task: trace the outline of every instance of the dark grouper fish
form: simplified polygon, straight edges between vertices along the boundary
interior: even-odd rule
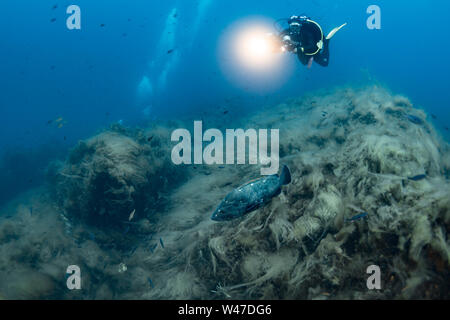
[[[229,193],[226,197],[220,204],[213,214],[211,219],[215,221],[229,221],[243,216],[261,207],[271,201],[273,197],[278,196],[281,192],[281,187],[290,183],[291,181],[291,175],[287,166],[283,166],[281,176],[273,175],[251,181],[236,189]]]

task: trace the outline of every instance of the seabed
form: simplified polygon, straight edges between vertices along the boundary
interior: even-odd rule
[[[347,87],[320,94],[311,94],[261,111],[249,118],[236,120],[234,128],[280,128],[280,164],[289,166],[293,180],[270,204],[240,219],[225,223],[210,221],[211,214],[226,194],[239,185],[259,176],[261,167],[252,165],[210,166],[174,166],[170,159],[172,144],[170,136],[175,127],[155,125],[145,129],[131,129],[117,125],[75,146],[64,162],[54,163],[49,167],[47,185],[14,200],[0,211],[0,297],[4,299],[449,299],[450,244],[448,238],[450,223],[450,148],[430,122],[425,112],[417,108],[405,97],[392,94],[386,88],[372,86],[360,89]],[[82,290],[68,290],[66,286],[66,269],[71,264],[81,268]],[[368,290],[366,269],[372,265],[381,267],[382,290]],[[368,214],[354,222],[347,220],[362,211]],[[416,181],[407,178],[422,174],[426,176]],[[411,121],[409,115],[424,122]]]

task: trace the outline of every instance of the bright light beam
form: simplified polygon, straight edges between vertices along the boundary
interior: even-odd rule
[[[289,78],[292,73],[293,68],[289,67],[289,61],[294,59],[284,59],[285,56],[281,49],[281,45],[277,38],[271,34],[276,31],[272,27],[273,22],[261,17],[253,17],[236,22],[225,31],[218,48],[218,57],[223,71],[227,78],[239,86],[248,90],[264,92],[276,90]]]
[[[270,30],[257,26],[247,30],[245,30],[241,33],[237,35],[234,45],[234,53],[244,68],[246,67],[263,71],[275,67],[279,57],[279,53],[276,54],[268,35]]]

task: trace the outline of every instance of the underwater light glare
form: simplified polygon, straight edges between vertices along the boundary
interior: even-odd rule
[[[283,56],[280,46],[271,34],[277,31],[273,29],[273,22],[265,18],[258,17],[252,18],[244,19],[235,23],[226,30],[220,42],[218,54],[222,69],[227,77],[235,83],[248,89],[253,89],[267,91],[278,87],[290,77],[292,68],[287,68],[287,63]]]
[[[258,29],[249,30],[240,35],[239,36],[236,41],[236,53],[242,64],[250,68],[269,68],[276,60],[276,56],[271,49],[268,36],[266,34],[270,33],[265,30],[257,28]]]

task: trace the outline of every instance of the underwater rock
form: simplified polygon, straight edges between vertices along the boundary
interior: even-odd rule
[[[155,208],[161,193],[165,192],[176,180],[181,178],[168,157],[169,140],[164,141],[164,134],[168,135],[168,131],[160,132],[150,143],[145,139],[146,135],[142,132],[130,133],[123,128],[112,129],[114,131],[106,131],[86,141],[82,141],[72,150],[68,159],[56,174],[56,181],[53,186],[59,203],[65,211],[68,217],[74,217],[86,222],[103,225],[129,221],[131,211],[135,220],[143,217],[148,208]]]
[[[349,87],[315,94],[267,109],[240,121],[257,128],[280,128],[281,163],[290,167],[293,181],[271,202],[246,216],[228,223],[218,224],[210,220],[211,213],[226,194],[243,183],[257,177],[254,166],[199,167],[188,172],[191,176],[170,165],[170,129],[162,127],[133,131],[117,124],[111,129],[81,143],[73,150],[66,162],[49,168],[50,183],[57,203],[47,200],[47,206],[33,204],[32,216],[28,205],[22,206],[0,225],[0,271],[0,295],[8,298],[171,299],[449,299],[450,245],[448,238],[450,227],[450,147],[407,98],[394,96],[384,88],[374,86],[360,89]],[[84,287],[78,297],[61,287],[67,260],[82,266]],[[382,290],[367,290],[367,266],[379,265],[382,272]],[[69,236],[64,231],[66,221],[58,218],[62,211],[72,221],[78,219]],[[418,115],[424,121],[420,126],[404,118],[406,114]],[[127,232],[104,227],[123,222]],[[127,273],[118,273],[120,262],[127,266]],[[136,210],[130,222],[130,214]]]
[[[199,236],[191,241],[189,247],[178,246],[196,273],[196,277],[209,286],[218,299],[314,299],[320,297],[328,299],[366,299],[424,297],[423,286],[433,287],[430,297],[448,297],[447,285],[439,280],[449,278],[449,246],[444,230],[449,230],[450,204],[450,184],[446,177],[450,149],[430,124],[425,122],[420,126],[406,119],[405,114],[422,114],[421,110],[415,109],[407,98],[392,95],[382,87],[370,87],[358,90],[344,89],[314,97],[315,107],[311,107],[310,99],[296,100],[262,112],[246,121],[257,127],[280,127],[280,148],[283,152],[280,162],[289,166],[292,172],[292,183],[269,205],[232,224],[217,225],[212,228],[196,232]],[[366,289],[366,268],[373,264],[380,265],[384,274],[391,275],[383,291],[374,293]],[[228,192],[214,189],[212,193],[193,195],[192,203],[202,203],[204,208],[210,206]],[[214,172],[203,181],[216,181],[216,185],[227,185],[228,178]],[[231,188],[250,178],[244,168]],[[186,224],[185,234],[193,233],[201,227]],[[428,177],[415,182],[407,179],[424,173]],[[195,211],[197,207],[184,204],[183,209]],[[359,213],[364,213],[364,219],[351,219]],[[197,188],[201,182],[197,180],[190,188]],[[180,257],[180,272],[185,263]],[[184,188],[188,188],[191,182],[187,181]],[[441,270],[433,274],[429,270]],[[166,232],[172,229],[167,225]]]

